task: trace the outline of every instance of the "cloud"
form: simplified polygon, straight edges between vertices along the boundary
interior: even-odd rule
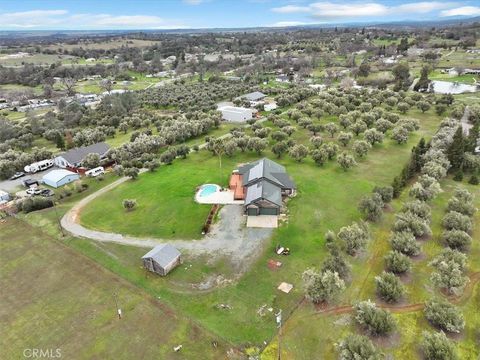
[[[311,7],[306,6],[286,5],[286,6],[274,8],[272,10],[273,12],[286,14],[295,13],[300,13],[309,12],[310,8]]]
[[[444,17],[455,16],[480,16],[480,7],[468,6],[463,6],[465,7],[460,7],[448,10],[441,11],[440,16]]]
[[[281,21],[267,26],[270,27],[284,27],[297,26],[308,25],[309,23],[298,21]]]
[[[389,16],[407,14],[407,15],[424,14],[436,11],[450,8],[457,4],[452,2],[444,2],[434,1],[432,2],[426,2],[408,3],[396,6],[390,6],[375,2],[370,2],[364,3],[358,2],[344,3],[318,2],[312,3],[307,6],[288,5],[271,9],[273,12],[285,14],[301,13],[309,15],[314,18],[319,19],[329,20],[347,18],[360,18]]]
[[[33,10],[23,12],[7,13],[0,15],[0,28],[33,28],[80,29],[122,29],[126,28],[135,29],[157,29],[186,28],[181,22],[171,20],[152,15],[122,15],[100,14],[88,14],[80,13],[72,14],[65,10]]]

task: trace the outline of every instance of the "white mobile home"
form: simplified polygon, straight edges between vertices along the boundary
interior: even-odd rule
[[[253,110],[251,109],[240,107],[226,106],[219,109],[222,114],[222,118],[227,121],[234,122],[245,122],[248,120],[252,119],[253,115]]]

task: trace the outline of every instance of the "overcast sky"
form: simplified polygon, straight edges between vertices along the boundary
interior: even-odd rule
[[[98,0],[58,1],[0,0],[0,30],[33,30],[40,29],[49,30],[53,29],[76,30],[111,29],[152,29],[234,27],[279,26],[301,25],[308,24],[381,21],[449,19],[455,17],[465,17],[480,16],[480,1],[421,1],[417,2],[407,1],[337,1],[273,0],[147,0]]]

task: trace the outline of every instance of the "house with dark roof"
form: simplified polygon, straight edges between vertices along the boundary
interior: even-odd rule
[[[181,263],[181,254],[176,248],[169,244],[162,244],[158,245],[147,253],[142,257],[143,265],[148,271],[154,272],[162,276],[165,276],[172,270]]]
[[[245,100],[249,102],[251,107],[255,107],[256,105],[261,104],[263,103],[265,98],[266,98],[266,95],[261,92],[257,91],[253,92],[252,92],[239,97],[238,99],[240,99]]]
[[[263,215],[279,215],[282,205],[283,198],[294,195],[296,190],[296,186],[286,171],[285,167],[267,158],[263,158],[254,162],[243,165],[233,172],[230,181],[230,189],[234,191],[234,200],[245,200],[245,213],[250,216]]]
[[[55,165],[61,168],[69,168],[73,169],[80,168],[84,159],[88,154],[93,153],[100,155],[100,161],[106,158],[107,153],[110,149],[109,145],[103,142],[98,143],[87,146],[75,148],[68,151],[60,154],[55,157],[54,160]]]

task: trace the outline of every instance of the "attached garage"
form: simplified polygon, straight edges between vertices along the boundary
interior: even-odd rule
[[[42,180],[44,184],[52,187],[57,188],[65,185],[72,182],[79,180],[80,177],[79,174],[63,169],[53,170],[43,176]]]

